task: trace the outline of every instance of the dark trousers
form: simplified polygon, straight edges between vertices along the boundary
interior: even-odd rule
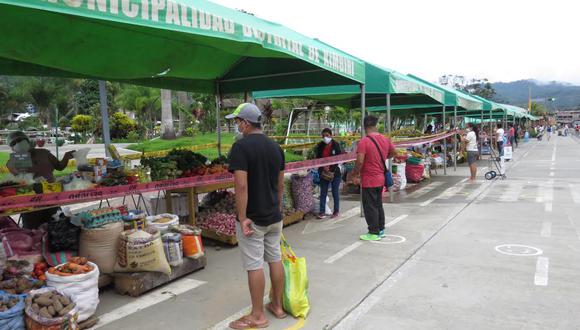
[[[328,181],[321,178],[320,181],[320,202],[319,206],[320,206],[319,213],[324,215],[326,207],[326,200],[328,192],[329,185],[331,185],[333,199],[334,201],[334,208],[333,212],[338,214],[339,210],[340,199],[339,190],[341,179],[341,175],[336,175],[332,181]]]
[[[385,217],[382,200],[382,195],[383,187],[378,187],[374,188],[362,188],[362,201],[365,218],[368,228],[369,233],[376,234],[385,229]]]
[[[500,157],[503,156],[503,141],[499,141],[497,142],[497,146],[498,152]]]

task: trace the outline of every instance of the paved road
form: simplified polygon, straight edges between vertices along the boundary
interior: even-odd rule
[[[508,167],[508,180],[469,184],[465,179],[468,170],[462,167],[446,176],[436,176],[431,182],[397,195],[393,204],[386,203],[389,237],[378,243],[359,242],[356,237],[365,230],[364,220],[359,217],[356,197],[345,196],[342,205],[344,217],[337,221],[310,220],[285,228],[285,235],[297,253],[308,258],[312,312],[306,320],[271,320],[271,329],[475,329],[565,329],[580,328],[580,318],[574,313],[580,302],[580,179],[580,142],[572,138],[555,137],[550,141],[533,141],[518,148]],[[112,290],[102,294],[98,312],[107,322],[102,329],[224,329],[229,321],[244,313],[249,303],[245,274],[241,270],[238,250],[207,245],[208,265],[206,269],[137,299],[118,296]],[[482,160],[479,165],[483,169],[487,163]]]

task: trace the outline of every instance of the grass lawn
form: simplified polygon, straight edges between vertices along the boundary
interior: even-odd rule
[[[208,133],[194,136],[195,137],[181,137],[174,140],[168,140],[156,139],[128,146],[128,149],[139,151],[151,152],[152,151],[168,150],[181,147],[188,147],[212,143],[217,143],[217,133]],[[230,133],[222,133],[222,144],[233,144],[234,140],[234,134]]]
[[[141,143],[128,146],[128,149],[147,152],[165,150],[169,150],[175,148],[207,144],[217,142],[217,134],[213,133],[208,133],[206,134],[198,135],[194,137],[183,137],[173,140],[165,140],[157,139],[148,141]],[[197,151],[197,153],[201,154],[210,159],[214,159],[218,157],[218,152],[214,147],[209,149]],[[302,156],[288,151],[285,153],[286,161],[289,162],[304,160]],[[234,140],[234,134],[228,133],[222,133],[222,143],[225,145],[233,144]]]

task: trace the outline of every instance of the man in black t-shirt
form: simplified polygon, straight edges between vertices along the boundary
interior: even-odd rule
[[[230,323],[232,329],[265,328],[269,323],[264,313],[263,299],[265,287],[265,278],[263,268],[264,261],[268,262],[272,284],[273,301],[265,307],[276,317],[281,318],[287,317],[282,308],[282,294],[284,283],[284,270],[281,261],[280,241],[282,229],[282,218],[281,207],[284,179],[284,154],[279,145],[265,136],[261,130],[261,112],[254,104],[244,103],[239,106],[233,114],[225,117],[229,119],[234,119],[237,127],[244,137],[233,145],[229,155],[229,169],[234,175],[237,216],[236,232],[244,269],[248,272],[249,284],[252,303],[252,310],[250,314]]]

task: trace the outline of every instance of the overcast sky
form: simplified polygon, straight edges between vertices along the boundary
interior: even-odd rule
[[[344,51],[370,62],[405,73],[412,73],[432,81],[444,74],[464,75],[469,78],[489,78],[492,82],[517,80],[530,78],[546,81],[556,80],[580,85],[580,2],[571,0],[530,1],[516,0],[406,0],[392,1],[296,0],[288,1],[266,0],[213,0],[227,7],[249,11],[262,18],[282,24],[310,37],[315,37]]]

